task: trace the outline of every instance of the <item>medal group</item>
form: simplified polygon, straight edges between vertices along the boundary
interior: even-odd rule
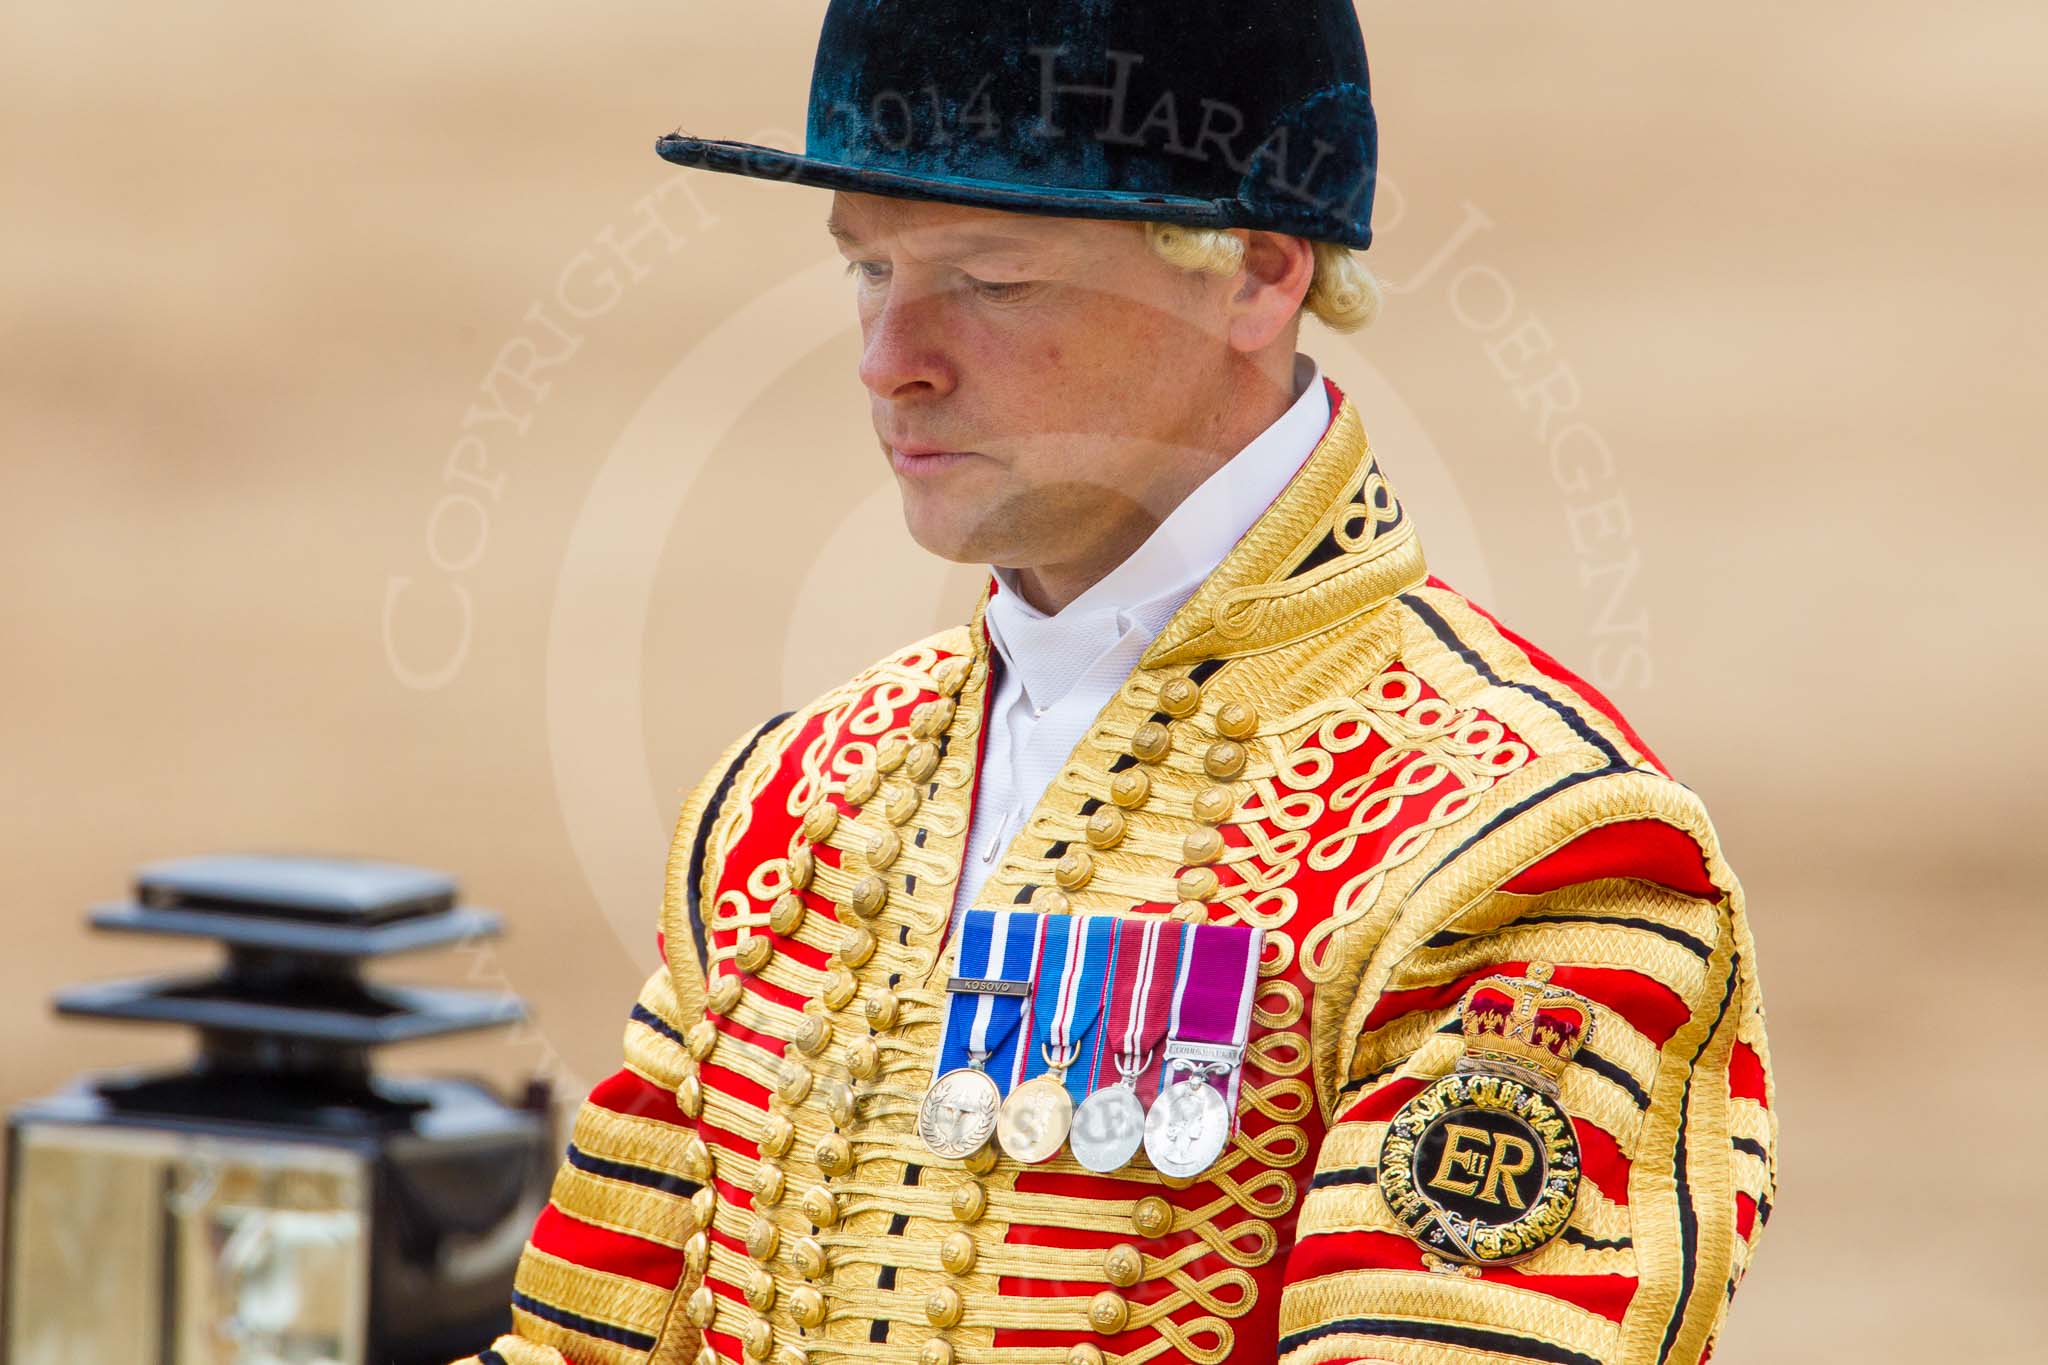
[[[943,1158],[964,1159],[994,1138],[1003,1152],[1021,1164],[1043,1164],[1068,1147],[1081,1167],[1103,1174],[1122,1169],[1142,1152],[1153,1167],[1170,1178],[1192,1178],[1213,1164],[1230,1140],[1263,938],[1256,927],[1187,923],[1165,918],[1051,915],[1022,910],[971,910],[965,915],[945,1011],[939,1062],[919,1110],[918,1131],[927,1148]]]

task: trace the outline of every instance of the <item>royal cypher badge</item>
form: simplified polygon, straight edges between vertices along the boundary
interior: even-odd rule
[[[1471,988],[1460,1007],[1464,1050],[1455,1070],[1417,1093],[1392,1119],[1382,1145],[1378,1186],[1396,1217],[1423,1248],[1449,1260],[1478,1265],[1510,1263],[1533,1254],[1563,1231],[1576,1203],[1581,1172],[1577,1142],[1571,1120],[1559,1103],[1559,1080],[1593,1030],[1593,1012],[1584,997],[1550,984],[1551,966],[1531,962],[1524,977],[1491,976]]]

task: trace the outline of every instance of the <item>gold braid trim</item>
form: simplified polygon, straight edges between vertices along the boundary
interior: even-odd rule
[[[1620,1333],[1616,1324],[1596,1314],[1535,1291],[1455,1274],[1376,1268],[1330,1274],[1290,1286],[1281,1303],[1279,1330],[1282,1337],[1344,1318],[1365,1317],[1479,1325],[1526,1336],[1603,1362],[1615,1359]],[[1387,1351],[1413,1345],[1411,1338],[1347,1336],[1351,1342],[1373,1341],[1371,1349],[1350,1353],[1374,1359],[1407,1359],[1404,1355],[1389,1356]],[[1307,1359],[1322,1358],[1291,1351],[1287,1359],[1293,1365]],[[1490,1353],[1465,1352],[1469,1356],[1498,1360]]]
[[[1732,1015],[1720,1015],[1722,989],[1734,985],[1734,934],[1723,934],[1707,970],[1709,985],[1687,999],[1694,1013],[1664,1047],[1671,1064],[1660,1074],[1631,1172],[1630,1203],[1642,1280],[1625,1316],[1621,1365],[1657,1365],[1661,1360],[1696,1360],[1726,1311],[1725,1287],[1733,1273],[1733,1200],[1725,1075],[1735,1030]],[[1686,1272],[1680,1218],[1690,1215],[1698,1231],[1691,1267],[1691,1299],[1683,1306],[1677,1301]],[[1672,1169],[1678,1143],[1687,1144],[1690,1209],[1682,1209]],[[1674,1313],[1683,1311],[1680,1329],[1665,1351],[1666,1328]]]
[[[608,1179],[579,1169],[565,1162],[558,1168],[551,1191],[550,1200],[560,1211],[580,1220],[680,1250],[696,1227],[688,1198],[631,1182]]]
[[[491,1347],[509,1365],[569,1365],[561,1353],[553,1347],[544,1345],[512,1335],[498,1337]],[[457,1365],[480,1365],[479,1358],[473,1357],[457,1363]]]
[[[514,1305],[511,1312],[515,1338],[537,1346],[552,1347],[576,1365],[647,1365],[649,1353],[561,1327]],[[659,1298],[653,1312],[642,1317],[644,1324],[617,1322],[610,1314],[592,1307],[602,1302],[606,1287],[599,1283],[581,1287],[567,1283],[557,1286],[555,1298],[531,1286],[550,1279],[544,1274],[529,1280],[529,1261],[538,1268],[543,1261],[555,1261],[556,1265],[578,1272],[582,1268],[541,1256],[529,1248],[521,1263],[516,1289],[551,1303],[573,1304],[579,1315],[609,1321],[652,1335],[660,1327],[671,1297],[666,1291],[652,1291]],[[615,1279],[584,1271],[593,1281]]]
[[[698,962],[689,916],[687,878],[697,835],[719,782],[751,741],[755,746],[745,766],[748,771],[737,776],[720,813],[729,820],[735,806],[748,807],[767,777],[778,766],[784,749],[804,719],[801,711],[758,737],[752,729],[732,741],[685,796],[671,840],[665,868],[663,898],[658,920],[678,1012],[692,1017],[703,1014],[708,963]],[[722,845],[707,839],[700,895],[702,905],[709,907],[712,899],[707,888],[716,884],[711,871],[722,862],[722,848],[730,845],[730,835]]]
[[[606,1159],[653,1169],[669,1174],[685,1175],[676,1164],[689,1130],[655,1119],[621,1114],[586,1101],[578,1112],[572,1126],[572,1142],[583,1152]]]

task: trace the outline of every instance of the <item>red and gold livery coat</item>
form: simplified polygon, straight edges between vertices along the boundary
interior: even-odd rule
[[[1671,778],[1604,698],[1428,573],[1412,525],[1375,464],[1353,407],[1332,385],[1333,420],[1298,476],[1159,636],[1017,833],[977,902],[1059,913],[1170,915],[1260,926],[1265,944],[1234,1139],[1201,1177],[1170,1181],[1143,1163],[1097,1177],[1065,1155],[1026,1169],[990,1151],[960,1162],[933,1157],[915,1138],[914,1115],[937,1056],[954,891],[969,829],[992,661],[980,613],[737,742],[686,801],[674,836],[661,929],[664,956],[627,1023],[624,1068],[592,1092],[517,1277],[513,1332],[477,1358],[489,1365],[891,1362],[895,1365],[1406,1362],[1694,1363],[1705,1357],[1769,1212],[1775,1169],[1771,1082],[1753,948],[1739,890],[1697,796]],[[1528,1259],[1500,1266],[1451,1263],[1411,1239],[1375,1179],[1390,1120],[1460,1059],[1459,1004],[1483,978],[1535,974],[1589,1002],[1593,1028],[1556,1085],[1582,1173],[1569,1222]]]

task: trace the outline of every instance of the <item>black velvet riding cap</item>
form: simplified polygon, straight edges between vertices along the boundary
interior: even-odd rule
[[[814,62],[804,153],[675,133],[658,139],[658,154],[679,165],[842,190],[1073,217],[1155,220],[1197,226],[1265,229],[1364,249],[1369,243],[1378,144],[1364,46],[1351,0],[1022,0],[990,7],[951,0],[830,0]]]

